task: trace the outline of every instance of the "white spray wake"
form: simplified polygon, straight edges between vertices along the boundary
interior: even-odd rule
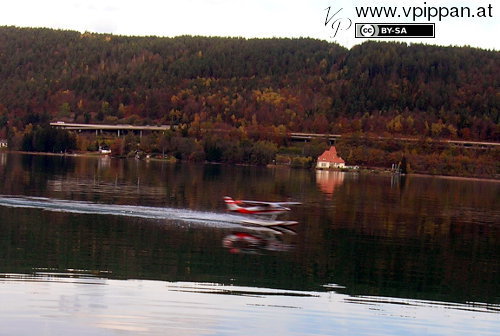
[[[132,217],[137,217],[149,219],[179,220],[186,222],[192,222],[210,226],[229,227],[242,223],[244,217],[236,215],[221,213],[198,211],[186,209],[153,207],[96,203],[81,201],[64,200],[40,197],[16,196],[12,196],[0,195],[0,206],[8,207],[41,209],[47,211],[101,215],[110,215]]]

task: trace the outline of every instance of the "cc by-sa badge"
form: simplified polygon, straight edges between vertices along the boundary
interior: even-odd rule
[[[357,35],[359,36],[368,37],[377,36],[378,32],[377,33],[378,27],[377,26],[370,24],[366,24],[358,26],[359,31]]]

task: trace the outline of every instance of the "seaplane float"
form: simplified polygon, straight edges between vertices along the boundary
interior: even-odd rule
[[[299,223],[295,221],[277,220],[278,215],[283,214],[291,210],[289,206],[302,204],[298,202],[269,202],[245,200],[235,200],[228,196],[224,196],[224,201],[227,207],[228,211],[234,212],[239,214],[248,215],[242,221],[242,223],[256,227],[271,229],[278,232],[295,234],[295,231],[289,228]]]

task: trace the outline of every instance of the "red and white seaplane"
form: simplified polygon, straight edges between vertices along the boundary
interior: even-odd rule
[[[298,202],[266,202],[260,201],[238,200],[234,200],[230,197],[226,196],[224,198],[228,211],[251,216],[242,220],[243,223],[264,227],[268,227],[283,232],[289,231],[294,232],[293,230],[284,227],[299,224],[295,221],[276,220],[277,216],[292,210],[286,206],[302,204]],[[263,216],[270,216],[270,219],[264,219]]]

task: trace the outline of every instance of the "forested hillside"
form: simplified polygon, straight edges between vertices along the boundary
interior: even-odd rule
[[[0,138],[24,131],[27,125],[59,120],[91,123],[184,124],[200,128],[221,127],[257,132],[309,131],[314,132],[385,134],[500,141],[499,114],[500,60],[498,51],[379,42],[367,42],[348,50],[336,44],[312,39],[248,39],[181,36],[175,38],[131,37],[39,29],[0,27]]]

